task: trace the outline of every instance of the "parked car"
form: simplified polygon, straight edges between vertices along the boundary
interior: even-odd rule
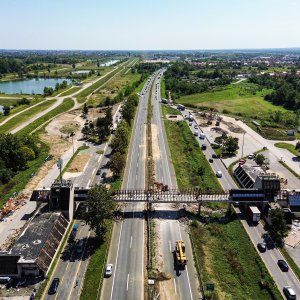
[[[207,147],[206,144],[202,144],[201,147],[202,150],[206,150]]]
[[[287,261],[282,260],[278,260],[278,263],[277,263],[279,267],[283,272],[287,272],[289,269],[289,267],[287,263],[285,262]]]
[[[214,160],[211,158],[209,158],[209,162],[212,163],[213,163]]]
[[[101,169],[98,169],[96,173],[96,175],[100,175],[101,173]]]
[[[296,294],[294,290],[290,287],[289,286],[285,286],[283,289],[283,292],[288,300],[295,300],[296,298]]]
[[[189,122],[189,126],[192,126],[192,122]]]
[[[212,158],[214,159],[218,158],[217,154],[212,154]]]
[[[107,176],[106,172],[103,172],[101,176],[101,178],[106,178],[106,174]]]
[[[113,268],[113,264],[107,264],[106,266],[105,273],[105,277],[110,277],[112,274]]]
[[[60,279],[58,278],[54,278],[49,288],[48,293],[50,295],[51,295],[56,293],[59,285]]]
[[[267,250],[266,245],[265,243],[259,243],[258,242],[257,247],[260,252],[266,252],[266,248]]]
[[[198,126],[196,125],[195,124],[194,129],[198,129]]]

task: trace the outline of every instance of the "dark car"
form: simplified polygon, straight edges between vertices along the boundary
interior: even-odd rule
[[[295,300],[296,298],[296,294],[294,290],[290,287],[289,286],[285,286],[283,289],[283,291],[285,295],[288,300]]]
[[[214,160],[211,158],[209,160],[210,163],[213,163]]]
[[[267,250],[266,245],[265,243],[259,243],[258,242],[257,247],[260,252],[266,252],[266,248]]]
[[[280,269],[284,272],[287,272],[289,269],[289,267],[287,263],[283,260],[278,260],[278,265]]]
[[[101,173],[101,169],[98,169],[96,173],[96,175],[100,175]]]
[[[217,154],[212,154],[212,158],[216,159],[217,158],[218,158]]]
[[[103,172],[101,176],[101,178],[106,178],[106,172]]]
[[[48,294],[51,295],[56,293],[59,285],[60,279],[58,278],[54,278],[52,282],[48,291]]]

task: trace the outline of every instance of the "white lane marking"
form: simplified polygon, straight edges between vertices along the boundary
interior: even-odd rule
[[[129,279],[129,273],[127,276],[127,282],[126,289],[128,292]]]
[[[176,283],[175,278],[172,280],[174,280],[174,284],[175,294],[177,294]]]
[[[130,244],[130,250],[132,246],[132,237],[131,235]]]
[[[193,299],[191,288],[190,283],[188,271],[187,265],[186,267],[186,271],[187,277],[189,288],[190,294],[190,298]],[[179,223],[178,221],[177,225],[178,224],[179,233],[180,237],[180,240],[182,240],[182,237]]]
[[[169,241],[169,246],[170,252],[172,252],[171,243],[170,239]]]
[[[112,299],[114,286],[115,276],[117,269],[118,258],[120,243],[121,236],[122,232],[123,222],[121,224],[121,228],[119,236],[117,251],[116,260],[115,266],[115,270],[113,278],[112,287],[111,293],[110,300]]]

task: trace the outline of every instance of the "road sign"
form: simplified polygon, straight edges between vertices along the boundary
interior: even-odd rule
[[[206,290],[209,291],[214,291],[214,284],[212,283],[207,283],[206,286]]]

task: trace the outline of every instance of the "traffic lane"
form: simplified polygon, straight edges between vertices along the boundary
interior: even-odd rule
[[[235,183],[229,174],[227,170],[223,164],[220,160],[221,159],[213,159],[213,163],[209,163],[210,165],[215,174],[216,174],[216,172],[220,170],[222,173],[222,177],[218,179],[222,186],[224,190],[229,190],[233,188],[237,188]],[[212,158],[212,154],[216,154],[215,153],[208,142],[207,139],[201,139],[197,136],[195,136],[195,138],[200,146],[200,149],[203,143],[207,146],[206,150],[201,150],[205,156],[208,162],[209,162],[209,158]],[[199,131],[200,130],[194,128],[195,124],[196,125],[200,128],[194,120],[191,127],[190,125],[189,127],[193,134],[197,131],[198,133]],[[186,121],[188,125],[190,123],[187,119]]]
[[[73,282],[76,274],[76,271],[83,257],[87,258],[86,257],[86,252],[84,252],[80,255],[77,254],[75,245],[68,242],[63,250],[61,255],[57,266],[51,278],[50,282],[52,282],[53,278],[60,278],[60,283],[56,294],[52,295],[45,295],[44,299],[67,299],[72,287],[70,287],[71,282]],[[89,226],[78,220],[74,221],[79,225],[78,230],[76,236],[76,240],[84,240],[84,247],[86,244],[86,242],[89,235]]]
[[[287,272],[282,272],[277,264],[278,260],[284,259],[280,251],[276,248],[268,240],[267,247],[267,252],[261,253],[257,248],[257,244],[262,242],[266,242],[266,238],[267,232],[263,228],[263,227],[260,223],[256,226],[251,226],[248,222],[241,214],[239,209],[236,209],[238,215],[252,242],[258,253],[261,257],[279,289],[282,294],[282,290],[284,286],[291,286],[299,297],[300,295],[300,283],[297,277],[291,269]]]

